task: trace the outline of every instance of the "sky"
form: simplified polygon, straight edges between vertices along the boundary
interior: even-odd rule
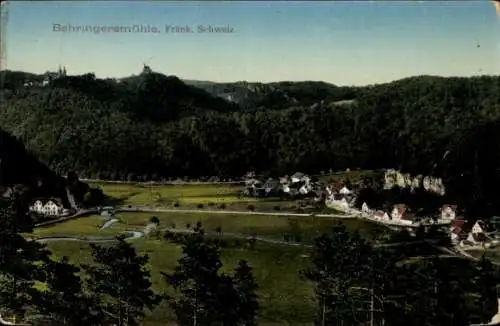
[[[93,72],[99,77],[122,77],[140,73],[145,63],[155,71],[188,79],[228,82],[245,80],[262,82],[283,81],[319,80],[341,85],[363,85],[381,83],[416,75],[465,76],[489,74],[500,75],[500,18],[490,1],[433,1],[403,2],[391,1],[331,2],[302,1],[298,2],[258,1],[249,2],[197,1],[125,1],[7,2],[3,10],[7,17],[2,27],[6,42],[2,60],[2,69],[18,70],[39,73],[65,66],[69,75]],[[193,33],[174,33],[165,26],[189,27]],[[209,27],[224,27],[231,33],[215,32],[200,32],[199,25],[205,31]],[[92,29],[107,29],[95,34]]]

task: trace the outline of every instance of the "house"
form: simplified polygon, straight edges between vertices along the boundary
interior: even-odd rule
[[[280,184],[278,180],[275,180],[271,178],[270,178],[264,183],[263,187],[268,195],[269,193],[273,192],[277,192],[279,190]]]
[[[474,234],[485,233],[485,227],[483,221],[478,220],[473,226],[471,230],[471,233]]]
[[[301,186],[298,191],[302,195],[308,194],[310,190],[308,186],[308,185],[305,184]]]
[[[362,205],[361,210],[363,213],[367,213],[367,214],[371,213],[372,210],[368,207],[368,205],[364,202]]]
[[[441,220],[446,221],[451,221],[455,219],[456,218],[456,214],[457,206],[455,205],[444,205],[441,209]]]
[[[326,186],[325,191],[326,189],[326,194],[327,198],[333,197],[334,193],[334,192],[330,186]]]
[[[348,195],[352,193],[348,188],[344,186],[344,187],[339,190],[339,194],[344,195]]]
[[[282,186],[282,190],[284,193],[288,193],[290,192],[290,188],[288,184],[283,184]]]
[[[463,226],[459,235],[460,246],[484,244],[488,246],[490,245],[491,239],[485,232],[486,230],[484,223],[481,221],[467,221]],[[457,233],[457,230],[453,231]]]
[[[398,204],[393,206],[393,209],[391,213],[391,219],[396,220],[401,220],[405,214],[406,210],[406,205],[402,204]]]
[[[311,178],[308,176],[304,176],[302,179],[302,181],[306,183],[307,185],[311,184]]]
[[[33,205],[29,207],[29,210],[32,211],[36,212],[40,214],[43,214],[43,209],[44,205],[41,200],[36,200]]]
[[[48,200],[45,204],[40,200],[35,201],[29,208],[31,212],[32,211],[42,215],[49,216],[60,216],[67,215],[69,214],[69,210],[64,208],[61,201],[56,199],[50,199],[52,200]]]
[[[50,200],[43,206],[42,210],[44,215],[50,216],[54,216],[63,215],[63,206],[58,203],[54,200]]]
[[[461,227],[457,227],[453,229],[452,229],[450,234],[451,240],[454,243],[458,243],[460,240],[462,236],[462,232],[463,232]]]
[[[381,220],[386,220],[386,221],[390,219],[389,215],[385,212],[381,211],[376,211],[374,214],[374,218]]]
[[[290,181],[288,176],[283,176],[285,177],[280,177],[279,181],[281,185],[282,184],[288,184]]]
[[[298,172],[294,174],[291,177],[291,182],[294,183],[300,182],[304,180],[305,174],[300,172]]]

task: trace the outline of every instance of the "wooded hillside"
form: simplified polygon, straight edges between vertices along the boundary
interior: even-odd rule
[[[5,102],[0,111],[0,125],[21,139],[43,162],[60,174],[75,169],[85,176],[109,179],[156,179],[162,177],[195,176],[239,176],[251,169],[279,174],[300,171],[315,173],[328,170],[394,168],[418,174],[442,176],[454,196],[473,204],[484,205],[493,198],[489,190],[500,181],[498,148],[500,141],[500,77],[447,78],[427,76],[412,77],[390,83],[342,90],[345,95],[331,95],[340,90],[337,86],[324,83],[318,88],[314,82],[264,84],[257,107],[232,103],[193,86],[188,86],[176,77],[150,73],[119,81],[96,79],[92,74],[62,78],[45,87],[11,87],[2,91]],[[278,97],[270,89],[280,89],[280,93],[294,98],[293,104]],[[239,83],[239,87],[251,87],[253,93],[259,93],[259,88]],[[331,105],[341,100],[349,100],[347,105]]]

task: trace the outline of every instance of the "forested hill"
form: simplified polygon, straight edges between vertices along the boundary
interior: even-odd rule
[[[0,126],[18,137],[46,164],[60,174],[75,169],[85,176],[116,179],[153,179],[161,177],[194,176],[239,176],[251,169],[276,173],[291,173],[298,171],[313,173],[328,169],[338,170],[361,168],[397,168],[416,173],[441,176],[459,196],[478,205],[483,205],[493,184],[500,184],[499,167],[500,130],[494,126],[500,122],[500,76],[488,76],[465,78],[449,78],[426,76],[408,78],[385,84],[354,88],[349,105],[331,105],[341,100],[324,95],[320,90],[307,101],[298,96],[316,89],[300,83],[292,84],[298,103],[274,102],[269,109],[247,110],[183,83],[176,78],[153,73],[134,77],[120,82],[96,79],[91,75],[61,78],[50,86],[25,88],[16,87],[1,91],[5,101],[0,110]]]
[[[56,198],[61,199],[64,206],[70,208],[70,203],[66,189],[68,189],[70,194],[78,204],[83,203],[85,194],[91,190],[87,185],[79,181],[75,178],[67,180],[67,179],[57,175],[24,148],[23,144],[14,137],[0,128],[0,197],[10,189],[16,193],[29,203],[35,198]],[[95,192],[92,196],[88,195],[86,199],[96,200]]]
[[[216,96],[220,97],[237,104],[241,108],[246,110],[265,109],[280,109],[292,106],[310,106],[320,103],[325,103],[330,104],[341,101],[350,101],[356,98],[360,88],[354,87],[340,87],[329,83],[313,81],[295,82],[252,83],[246,82],[224,83],[218,83],[202,81],[193,81],[187,80],[186,83],[200,88]]]

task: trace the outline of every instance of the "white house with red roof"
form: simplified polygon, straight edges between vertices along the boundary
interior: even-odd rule
[[[450,235],[452,242],[457,243],[460,241],[461,237],[464,232],[463,229],[466,221],[464,220],[455,220],[457,219],[453,220],[450,226]]]
[[[407,209],[406,205],[402,204],[398,204],[393,206],[393,209],[391,213],[391,219],[396,222],[409,225],[413,224],[413,219],[410,217],[406,215]]]
[[[396,220],[400,220],[404,215],[406,211],[406,205],[402,204],[398,204],[393,206],[393,209],[391,213],[391,219]]]

